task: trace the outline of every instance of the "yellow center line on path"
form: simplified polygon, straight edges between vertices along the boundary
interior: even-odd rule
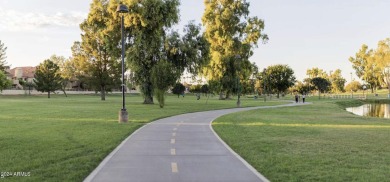
[[[171,139],[171,144],[175,144],[175,139]]]
[[[171,149],[171,155],[176,155],[176,149]]]
[[[178,173],[178,168],[177,163],[171,163],[172,173]]]

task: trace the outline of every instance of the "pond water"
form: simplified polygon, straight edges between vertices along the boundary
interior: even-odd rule
[[[346,110],[360,116],[376,117],[383,118],[390,118],[390,104],[366,104],[358,107],[354,107],[346,108]]]

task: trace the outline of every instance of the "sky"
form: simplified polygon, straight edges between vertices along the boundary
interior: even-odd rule
[[[366,44],[371,48],[376,48],[377,42],[390,37],[390,0],[384,0],[295,0],[248,0],[250,4],[250,16],[257,16],[265,21],[265,27],[264,31],[269,37],[269,41],[265,44],[260,43],[254,51],[254,55],[250,58],[250,62],[256,62],[260,70],[268,66],[278,64],[287,64],[293,69],[298,80],[305,78],[307,69],[317,67],[329,72],[341,68],[344,77],[349,83],[352,71],[353,79],[357,79],[348,58],[354,55],[360,48],[362,44]],[[74,41],[81,41],[79,24],[87,17],[91,0],[68,0],[64,1],[42,0],[0,0],[0,39],[7,48],[7,61],[12,67],[23,66],[36,66],[41,62],[54,54],[67,57],[71,56],[70,48]],[[201,24],[201,18],[204,9],[203,0],[181,0],[180,13],[181,21],[173,28],[180,30],[192,19]]]

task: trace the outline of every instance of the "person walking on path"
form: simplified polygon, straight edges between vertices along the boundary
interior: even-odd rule
[[[302,102],[305,103],[305,94],[303,94],[302,97]]]
[[[295,100],[297,104],[298,102],[298,98],[299,100],[298,95],[299,94],[295,94]]]

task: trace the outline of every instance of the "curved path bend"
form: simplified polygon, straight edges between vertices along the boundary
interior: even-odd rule
[[[180,181],[187,182],[244,182],[269,181],[259,173],[225,144],[212,129],[211,124],[213,120],[223,115],[235,112],[242,111],[265,108],[273,108],[303,105],[296,103],[277,106],[269,106],[229,109],[201,112],[184,114],[158,120],[146,125],[134,133],[121,143],[112,153],[108,155],[98,167],[84,180],[87,181],[100,181],[105,182],[110,181],[159,182],[176,182]]]

